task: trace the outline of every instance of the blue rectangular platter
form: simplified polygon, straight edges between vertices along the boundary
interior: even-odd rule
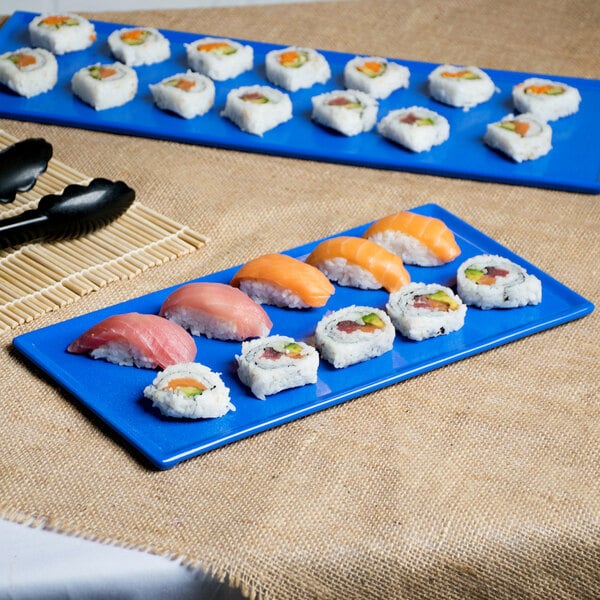
[[[128,312],[157,313],[163,301],[178,285],[15,337],[14,346],[52,379],[100,418],[157,468],[167,469],[186,459],[387,386],[535,333],[584,316],[594,310],[592,303],[438,205],[428,204],[413,209],[418,213],[442,219],[454,233],[462,255],[444,267],[407,267],[413,280],[455,286],[457,266],[468,257],[483,253],[499,254],[516,262],[542,280],[543,300],[539,305],[513,309],[483,311],[476,308],[468,308],[464,327],[458,332],[414,343],[397,335],[392,351],[367,362],[336,370],[322,360],[316,384],[281,392],[262,401],[255,398],[237,379],[234,356],[240,352],[240,343],[196,337],[198,360],[221,374],[237,410],[215,420],[184,421],[162,417],[142,395],[142,390],[155,376],[155,371],[120,366],[65,352],[68,344],[91,326],[110,315]],[[312,336],[317,322],[326,312],[353,304],[384,307],[388,294],[383,290],[367,291],[337,286],[324,309],[295,310],[264,306],[273,322],[272,334],[284,334],[305,341]],[[207,275],[195,280],[228,283],[239,266]],[[305,258],[318,241],[284,252],[299,259]],[[363,225],[344,233],[360,236],[368,225]]]
[[[600,153],[591,151],[600,140],[600,120],[596,117],[600,103],[600,80],[486,69],[499,89],[491,100],[467,112],[438,103],[428,96],[427,75],[437,64],[393,59],[411,69],[410,87],[393,93],[389,98],[380,102],[379,119],[392,109],[417,105],[428,107],[445,116],[450,121],[451,135],[448,141],[428,152],[415,154],[384,139],[374,130],[349,138],[311,122],[311,96],[343,87],[342,74],[345,63],[355,54],[322,51],[331,66],[332,76],[329,82],[290,94],[294,108],[294,118],[259,137],[242,131],[220,115],[228,91],[232,88],[259,83],[269,85],[265,75],[264,58],[267,51],[284,46],[241,40],[253,46],[255,53],[255,69],[226,82],[216,82],[215,106],[205,115],[188,121],[154,107],[148,85],[188,68],[184,44],[209,34],[160,30],[171,42],[172,57],[163,63],[135,68],[139,78],[138,95],[125,106],[97,112],[72,95],[69,80],[79,68],[98,62],[113,62],[106,40],[112,31],[125,25],[94,21],[98,38],[90,49],[57,57],[59,68],[59,80],[54,90],[30,99],[21,98],[0,84],[0,117],[46,123],[251,152],[385,169],[556,189],[596,194],[600,192]],[[519,164],[484,145],[482,139],[487,123],[496,121],[513,110],[511,98],[512,86],[532,75],[551,77],[577,87],[583,96],[579,113],[553,123],[553,150],[545,157]],[[0,30],[0,53],[30,45],[27,25],[36,14],[18,11],[11,16]]]

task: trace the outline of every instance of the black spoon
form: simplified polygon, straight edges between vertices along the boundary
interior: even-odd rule
[[[17,192],[26,192],[34,186],[38,177],[46,170],[53,152],[51,144],[41,138],[30,138],[14,144],[0,151],[0,202],[7,203],[14,201]]]
[[[121,181],[115,182],[106,179],[98,178],[91,181],[88,186],[76,185],[68,185],[61,195],[46,195],[40,200],[38,208],[25,211],[18,215],[0,221],[0,248],[5,248],[27,242],[60,239],[82,235],[107,224],[125,212],[135,199],[135,191]]]

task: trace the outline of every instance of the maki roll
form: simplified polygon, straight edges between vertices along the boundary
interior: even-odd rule
[[[354,90],[334,91],[312,97],[312,119],[320,124],[335,130],[347,136],[353,136],[371,130],[375,124],[377,118],[378,104],[376,100],[364,92]]]
[[[533,77],[526,80],[513,87],[512,98],[516,110],[523,113],[532,113],[545,122],[552,121],[576,113],[580,107],[581,95],[577,88],[559,82]]]
[[[163,110],[173,112],[186,119],[190,119],[194,117],[203,115],[211,109],[214,103],[215,93],[215,87],[213,81],[205,76],[188,70],[186,73],[181,73],[166,77],[158,83],[149,85],[150,90],[156,106]]]
[[[141,28],[124,28],[113,31],[108,37],[108,45],[114,57],[121,62],[129,66],[136,66],[156,64],[167,60],[170,56],[170,45],[169,40],[160,33],[157,29],[149,27]]]
[[[254,54],[252,46],[242,44],[233,40],[221,38],[204,37],[186,45],[187,62],[190,68],[199,73],[207,76],[214,80],[223,81],[234,78],[244,72],[253,68]]]
[[[9,52],[0,55],[0,82],[21,96],[29,98],[51,90],[57,84],[58,68],[57,61],[53,54],[42,48],[23,48]]]
[[[131,68],[118,62],[108,65],[96,64],[82,68],[73,75],[71,82],[73,93],[96,110],[102,110],[123,105],[133,99],[137,91],[138,81],[136,72]]]
[[[467,67],[444,64],[434,69],[428,76],[429,90],[432,97],[440,102],[456,107],[467,109],[489,100],[495,91],[495,86],[489,75],[479,68],[472,66]]]
[[[309,88],[318,83],[326,83],[331,76],[331,69],[325,57],[313,49],[293,46],[282,49],[273,50],[267,53],[265,61],[267,79],[272,83],[292,92],[302,89]]]
[[[344,68],[344,84],[346,88],[362,91],[377,99],[386,99],[394,91],[401,88],[408,88],[409,84],[410,73],[409,68],[381,57],[363,57],[357,56],[347,62]]]
[[[86,19],[73,13],[63,13],[61,14],[44,14],[36,16],[28,25],[30,39],[33,46],[44,48],[57,55],[61,55],[70,52],[82,50],[91,46],[96,39],[96,35],[94,25]]]
[[[552,148],[552,129],[548,124],[531,113],[524,113],[517,116],[511,114],[496,122],[487,125],[483,140],[488,146],[504,153],[518,163],[527,160],[534,160],[549,153]]]
[[[248,386],[256,397],[262,400],[267,396],[288,389],[316,383],[319,358],[317,351],[312,347],[287,336],[276,335],[265,338],[243,342],[241,355],[236,355],[236,360],[238,364],[238,376],[241,382]]]
[[[431,150],[433,146],[440,145],[449,138],[450,127],[446,118],[431,110],[417,106],[412,106],[407,108],[392,110],[379,122],[377,130],[382,136],[412,151],[417,153]]]
[[[235,407],[230,401],[229,389],[224,384],[219,373],[214,372],[202,364],[192,362],[170,366],[156,376],[151,385],[146,386],[143,391],[144,396],[152,401],[153,406],[159,409],[162,414],[170,417],[196,419],[201,418],[218,418],[230,411],[236,411]]]
[[[505,258],[493,255],[479,255],[466,260],[457,270],[457,293],[466,304],[477,306],[482,309],[503,308],[511,308],[537,304],[541,302],[542,296],[542,288],[540,280],[536,277],[527,273],[525,269]]]
[[[397,292],[391,294],[386,305],[386,309],[396,329],[405,337],[417,341],[445,334],[456,331],[463,327],[467,308],[460,298],[450,288],[437,284],[410,283]]]
[[[233,89],[228,92],[224,110],[219,114],[229,119],[243,131],[256,135],[261,136],[267,131],[291,119],[292,115],[292,104],[288,95],[269,86],[253,85]]]
[[[395,329],[388,315],[382,310],[373,307],[353,305],[328,314],[318,322],[315,334],[315,344],[322,358],[337,368],[343,368],[381,355],[392,349],[395,336]]]

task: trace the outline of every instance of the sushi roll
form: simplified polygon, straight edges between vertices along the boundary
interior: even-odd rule
[[[495,92],[495,86],[489,75],[479,68],[472,66],[467,67],[443,64],[433,70],[428,77],[430,95],[440,102],[456,107],[467,109],[489,100]]]
[[[0,55],[0,82],[21,96],[29,98],[51,90],[57,84],[58,68],[56,58],[47,50],[40,48],[22,48]]]
[[[230,401],[230,393],[219,374],[199,363],[192,362],[169,366],[157,375],[151,384],[144,388],[143,393],[162,414],[169,417],[195,419],[206,418],[219,418],[231,411],[236,411],[235,407]]]
[[[371,130],[376,123],[378,107],[378,102],[366,93],[354,90],[334,91],[321,94],[312,98],[312,119],[318,123],[335,130],[347,136],[354,136]]]
[[[319,358],[317,351],[311,346],[287,336],[275,335],[266,338],[248,341],[242,343],[241,355],[235,356],[238,366],[237,375],[241,382],[250,388],[254,396],[264,401],[267,396],[288,389],[316,383]]]
[[[512,308],[540,304],[542,297],[542,287],[539,279],[508,259],[494,255],[480,255],[468,259],[459,266],[457,273],[457,293],[467,305],[473,305],[482,309],[503,308]]]
[[[195,343],[191,335],[179,325],[157,315],[137,313],[133,312],[107,317],[83,333],[70,343],[67,349],[69,353],[90,355],[93,359],[103,359],[114,364],[153,369],[157,367],[163,368],[175,364],[194,361],[197,351]]]
[[[96,110],[102,110],[123,105],[133,99],[137,91],[138,81],[136,72],[131,68],[118,62],[109,65],[96,64],[82,68],[73,75],[71,83],[73,93]]]
[[[524,113],[532,113],[542,120],[548,122],[573,114],[578,111],[581,100],[581,96],[578,89],[563,83],[535,77],[526,80],[513,87],[512,94],[513,103],[517,111]]]
[[[323,241],[315,247],[306,260],[309,265],[313,265],[323,272],[329,279],[336,282],[340,285],[365,289],[379,289],[383,287],[390,292],[395,291],[410,282],[410,276],[404,266],[401,258],[374,242],[367,239],[350,236],[338,236]]]
[[[344,68],[344,84],[346,88],[362,91],[377,99],[386,99],[396,90],[409,87],[410,72],[408,68],[404,66],[381,57],[363,57],[357,56],[347,62]]]
[[[487,125],[483,140],[489,147],[500,151],[508,156],[518,163],[528,160],[534,160],[548,154],[552,148],[552,129],[548,124],[531,113],[524,113],[517,116],[511,114],[496,122]]]
[[[268,86],[254,85],[232,89],[228,92],[224,110],[219,114],[229,119],[243,131],[254,135],[261,136],[267,131],[291,119],[292,115],[292,104],[288,95]]]
[[[253,69],[254,51],[252,46],[242,44],[233,40],[221,38],[205,37],[185,45],[188,64],[191,69],[216,81],[223,81],[234,78],[244,72]]]
[[[186,119],[189,119],[206,114],[213,107],[215,96],[215,85],[211,79],[203,75],[188,70],[186,73],[181,73],[166,77],[158,83],[149,85],[152,96],[156,106],[163,110],[173,112]]]
[[[353,305],[328,314],[318,322],[315,334],[315,345],[322,358],[337,368],[343,368],[382,355],[392,349],[395,336],[395,329],[388,315],[382,310],[373,307]]]
[[[370,225],[364,233],[363,237],[377,243],[400,257],[405,264],[415,265],[425,267],[438,266],[449,262],[459,256],[461,251],[452,232],[442,220],[408,211],[402,211],[382,218]]]
[[[448,139],[450,134],[450,128],[449,123],[445,117],[431,110],[417,106],[413,106],[406,108],[393,110],[380,120],[377,127],[378,134],[414,152],[427,152],[434,146],[440,145]]]
[[[230,284],[241,289],[258,303],[290,308],[307,308],[324,306],[335,290],[332,284],[322,272],[315,267],[304,262],[284,254],[266,254],[249,261],[238,270],[233,277]]]
[[[324,84],[331,78],[331,69],[325,57],[313,49],[291,46],[286,48],[273,50],[267,53],[265,60],[266,74],[268,80],[272,83],[292,92],[302,89],[307,89],[318,83]]]
[[[94,25],[86,19],[73,13],[64,13],[60,14],[44,14],[36,16],[29,24],[28,28],[31,44],[37,47],[43,48],[57,55],[85,49],[91,46],[96,39],[96,35]]]
[[[114,57],[121,62],[129,66],[151,65],[162,62],[170,58],[170,41],[155,28],[147,27],[140,28],[123,28],[113,31],[108,37],[108,45]]]
[[[184,285],[172,292],[163,303],[159,314],[182,326],[194,335],[204,335],[209,338],[240,341],[254,337],[265,337],[270,333],[272,322],[264,309],[241,290],[226,284],[207,282],[199,282]]]
[[[417,341],[453,332],[463,328],[467,307],[460,298],[450,288],[437,284],[410,283],[397,292],[391,294],[386,305],[386,309],[397,331],[407,338]]]

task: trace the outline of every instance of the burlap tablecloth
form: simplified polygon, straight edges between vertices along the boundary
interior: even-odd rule
[[[0,119],[0,127],[20,138],[41,134],[53,144],[57,158],[85,173],[128,181],[143,202],[212,237],[206,248],[125,282],[116,283],[1,337],[0,512],[5,518],[175,556],[207,570],[251,596],[270,598],[600,598],[599,371],[600,320],[597,313],[409,380],[182,463],[171,471],[158,472],[139,461],[106,428],[11,350],[11,336],[245,261],[261,252],[283,250],[396,211],[432,201],[446,207],[591,300],[597,298],[600,257],[600,202],[597,196],[391,172],[234,152]],[[597,78],[600,74],[600,4],[596,1],[374,0],[370,1],[91,15],[105,20],[410,59]]]

